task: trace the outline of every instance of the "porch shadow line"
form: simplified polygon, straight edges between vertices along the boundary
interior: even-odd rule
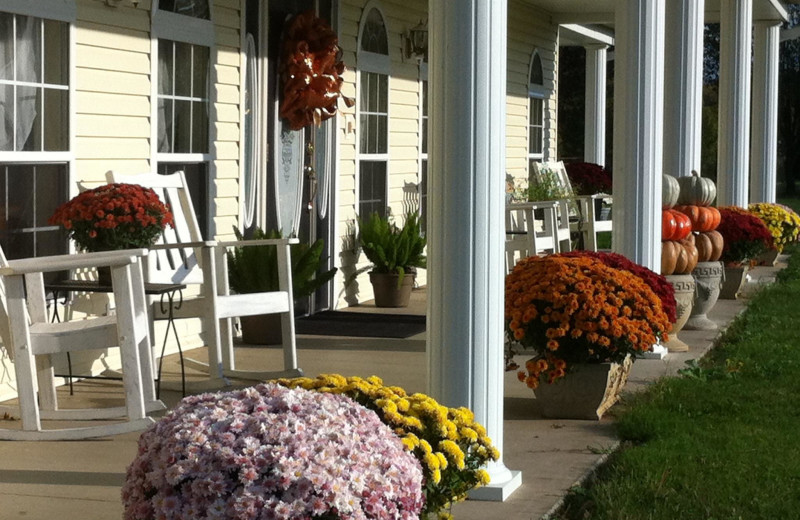
[[[57,471],[47,469],[40,470],[0,470],[0,484],[35,484],[110,487],[121,487],[125,481],[125,473],[97,472]]]

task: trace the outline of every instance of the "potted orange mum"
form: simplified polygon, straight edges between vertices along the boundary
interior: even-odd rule
[[[526,370],[518,373],[519,379],[534,391],[546,417],[597,419],[617,400],[617,394],[625,382],[635,354],[645,352],[660,339],[666,340],[670,323],[659,298],[643,280],[630,272],[610,267],[592,257],[567,257],[555,255],[544,257],[531,257],[520,261],[506,279],[505,300],[505,315],[509,337],[537,352],[526,364]]]

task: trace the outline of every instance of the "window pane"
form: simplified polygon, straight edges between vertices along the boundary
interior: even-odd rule
[[[363,50],[380,54],[388,55],[388,42],[386,28],[382,17],[379,11],[373,8],[369,12],[365,21],[362,35],[361,48]]]
[[[44,89],[44,151],[68,151],[69,118],[68,111],[68,100],[69,92],[65,90]]]
[[[373,212],[377,212],[382,216],[386,216],[386,171],[387,165],[385,161],[361,161],[359,175],[359,216],[368,216]]]
[[[14,65],[13,54],[13,21],[14,17],[12,14],[0,12],[0,80],[5,79],[9,80],[13,79],[13,69]]]
[[[368,110],[369,97],[369,93],[370,73],[366,72],[361,72],[360,77],[360,82],[359,91],[360,97],[359,102],[359,106],[362,111]]]
[[[174,71],[173,64],[173,58],[174,42],[166,40],[159,40],[159,71],[158,94],[163,95],[173,95],[173,75]]]
[[[175,139],[173,153],[191,153],[191,113],[192,103],[188,101],[174,101],[175,117]]]
[[[162,153],[173,153],[172,142],[172,137],[174,116],[173,111],[173,101],[170,99],[158,98],[158,151]]]
[[[543,78],[543,71],[541,59],[538,53],[535,53],[532,61],[529,80],[531,84],[540,85],[544,85]]]
[[[377,75],[378,85],[376,111],[384,113],[388,113],[388,75],[382,74]]]
[[[192,67],[192,46],[189,44],[177,42],[175,44],[175,96],[191,97],[192,93],[191,91],[192,75],[191,71]]]
[[[542,141],[542,129],[539,127],[531,127],[530,132],[530,154],[541,154],[543,150]]]
[[[68,28],[68,24],[49,20],[44,20],[44,67],[45,83],[63,85],[68,85],[69,81]]]
[[[422,85],[422,97],[421,101],[422,109],[422,113],[424,117],[427,117],[429,113],[428,108],[428,82],[423,80]]]
[[[7,164],[0,166],[0,214],[2,218],[0,225],[0,242],[7,256],[12,259],[66,253],[68,244],[65,231],[55,226],[49,226],[46,221],[59,205],[68,199],[68,183],[67,166],[63,164],[33,165],[19,165]],[[26,196],[20,197],[23,192]]]
[[[387,153],[388,149],[388,116],[382,115],[376,116],[377,124],[377,134],[376,153]]]
[[[174,173],[178,171],[184,171],[186,179],[199,227],[202,235],[204,239],[209,239],[208,230],[208,165],[204,162],[199,163],[159,163],[157,170],[159,174],[166,175]]]
[[[378,153],[378,142],[379,138],[378,131],[378,116],[374,115],[368,116],[369,122],[369,137],[367,153]]]
[[[192,102],[193,114],[193,120],[192,145],[191,149],[192,153],[208,153],[208,129],[209,125],[208,110],[208,102]]]
[[[196,98],[201,98],[205,99],[209,96],[207,95],[209,79],[208,74],[208,69],[210,61],[209,54],[209,48],[201,46],[194,46],[193,88],[192,96]]]
[[[16,143],[16,151],[41,151],[41,132],[40,128],[41,122],[41,115],[40,111],[41,105],[41,89],[32,87],[26,87],[18,86],[16,90],[17,94]]]
[[[368,153],[368,145],[370,132],[369,131],[368,121],[370,116],[361,113],[359,123],[359,151],[362,153]]]
[[[209,6],[209,0],[159,0],[159,8],[162,10],[168,11],[184,15],[207,20],[210,19]]]
[[[16,67],[17,81],[37,83],[40,81],[40,76],[42,60],[41,47],[41,29],[42,23],[40,19],[24,16],[16,16]]]
[[[423,154],[428,154],[428,120],[426,117],[422,122],[422,134],[421,138],[422,140],[421,145],[421,149]]]
[[[14,97],[14,87],[11,85],[0,85],[0,151],[13,151],[14,127],[14,110],[12,101]]]

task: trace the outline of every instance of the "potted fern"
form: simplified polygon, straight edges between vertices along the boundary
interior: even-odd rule
[[[265,246],[237,247],[228,252],[228,266],[229,286],[235,292],[242,294],[246,293],[279,291],[277,252],[276,247]],[[309,296],[320,287],[331,280],[337,271],[336,267],[324,272],[325,260],[322,256],[324,241],[320,239],[311,244],[299,243],[290,245],[293,294],[295,300]],[[262,315],[241,317],[243,342],[250,344],[269,344],[280,343],[281,334],[279,314]],[[280,232],[274,230],[266,232],[256,227],[251,240],[282,238]],[[245,240],[240,230],[233,228],[238,240]]]
[[[370,280],[372,284],[377,307],[404,307],[408,305],[412,288],[416,277],[416,268],[426,268],[426,258],[424,254],[426,239],[420,230],[419,215],[415,212],[407,215],[403,226],[399,227],[389,218],[373,213],[366,219],[359,218],[360,240],[361,247],[371,265],[363,270],[370,269]]]

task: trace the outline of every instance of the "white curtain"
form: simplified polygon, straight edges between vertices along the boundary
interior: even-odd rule
[[[41,20],[26,16],[4,14],[0,20],[0,56],[4,56],[3,69],[0,73],[2,79],[36,83],[40,82],[40,58]],[[15,86],[12,90],[7,83],[0,85],[0,150],[10,151],[14,149],[13,132],[16,127],[16,150],[22,150],[32,131],[37,114],[36,92],[41,89]],[[16,97],[16,119],[14,115],[14,97]]]
[[[167,112],[166,107],[167,101],[162,97],[158,95],[158,151],[164,153],[168,153],[173,152],[171,140],[172,118],[174,108],[174,101],[170,101],[173,106],[173,110]],[[158,69],[159,95],[169,95],[174,94],[171,84],[172,70],[162,57],[167,53],[173,57],[174,45],[171,41],[159,40],[159,58]]]

